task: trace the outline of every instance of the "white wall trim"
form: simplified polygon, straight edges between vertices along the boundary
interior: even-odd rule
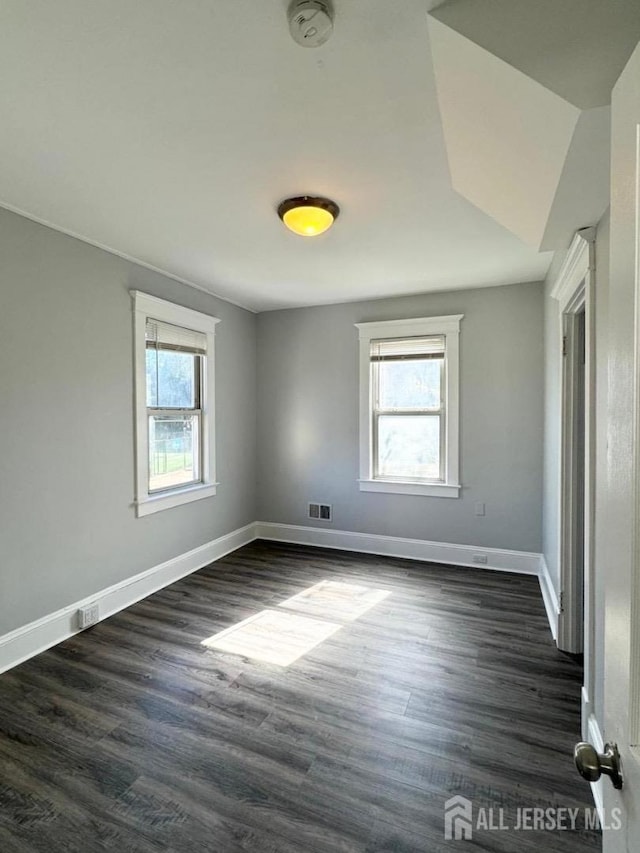
[[[252,523],[111,586],[0,637],[0,673],[57,644],[79,632],[76,621],[78,608],[91,603],[98,603],[100,608],[100,619],[106,618],[176,581],[206,566],[254,540],[256,524]]]
[[[596,227],[589,227],[578,230],[575,234],[570,247],[551,291],[551,297],[557,300],[560,304],[560,310],[565,311],[573,296],[573,295],[584,279],[587,271],[593,268],[593,252],[592,248],[595,242],[596,232]]]
[[[458,498],[462,486],[438,482],[426,483],[377,479],[358,480],[360,491],[402,494],[448,498]]]
[[[558,623],[560,611],[558,596],[545,559],[544,555],[541,553],[539,567],[539,581],[542,595],[551,631],[554,641],[557,641],[558,629]]]
[[[503,571],[538,576],[540,567],[540,554],[527,552],[448,543],[329,529],[265,522],[256,522],[256,538],[319,547],[323,547],[424,561]],[[473,555],[483,555],[487,557],[487,564],[474,563]]]
[[[443,334],[459,332],[460,326],[460,321],[464,318],[463,314],[452,315],[366,322],[353,324],[360,330],[360,337],[369,341],[372,339],[389,337],[390,334],[404,337],[419,336],[425,334]]]

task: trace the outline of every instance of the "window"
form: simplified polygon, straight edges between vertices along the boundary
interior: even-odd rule
[[[458,475],[458,365],[459,331],[462,315],[356,324],[360,337],[360,490],[458,498],[460,486]]]
[[[214,335],[217,319],[134,290],[132,294],[134,302],[136,421],[136,508],[138,517],[216,494],[214,455]]]

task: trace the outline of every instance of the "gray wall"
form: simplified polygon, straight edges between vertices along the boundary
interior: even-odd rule
[[[0,635],[255,520],[255,316],[220,300],[0,209],[0,433],[3,438],[0,465]],[[129,289],[138,289],[221,318],[216,338],[218,494],[214,497],[138,519],[134,515],[132,328]]]
[[[509,286],[270,312],[258,316],[258,461],[258,518],[263,521],[309,525],[305,507],[311,499],[333,504],[335,529],[537,552],[541,550],[543,395],[543,289],[539,282]],[[464,313],[461,329],[461,475],[464,488],[460,500],[358,492],[358,344],[356,322]],[[486,518],[474,516],[474,501],[486,502]]]
[[[0,458],[0,635],[257,519],[307,525],[306,503],[313,498],[334,504],[334,528],[536,552],[541,549],[542,437],[542,286],[536,283],[267,313],[259,316],[0,209],[0,426],[4,451]],[[461,338],[461,469],[464,488],[460,500],[364,493],[358,491],[358,354],[356,322],[451,313],[464,313]],[[131,289],[138,289],[221,318],[216,337],[218,496],[137,519],[133,510],[134,468]],[[474,501],[486,502],[486,518],[474,516]],[[256,443],[256,412],[260,414],[259,447]]]

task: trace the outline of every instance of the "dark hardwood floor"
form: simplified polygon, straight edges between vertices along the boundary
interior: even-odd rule
[[[255,542],[0,677],[0,849],[1,853],[123,851],[191,853],[334,853],[341,852],[454,853],[455,849],[497,851],[580,851],[601,849],[600,833],[593,831],[530,831],[474,829],[473,841],[444,840],[444,801],[458,794],[473,800],[474,809],[493,808],[493,820],[513,827],[519,808],[592,807],[589,786],[578,777],[572,762],[572,746],[579,738],[581,666],[556,650],[550,635],[537,582],[535,578],[357,554]],[[324,579],[360,583],[391,591],[391,595],[285,669],[206,649],[200,641]]]

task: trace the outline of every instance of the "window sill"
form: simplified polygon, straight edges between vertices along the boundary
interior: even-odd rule
[[[218,483],[207,483],[192,486],[170,492],[157,495],[151,495],[137,501],[135,505],[137,517],[146,516],[156,512],[216,495],[217,487]]]
[[[460,485],[445,483],[418,483],[403,481],[361,479],[358,481],[360,491],[389,493],[447,498],[459,498]]]

